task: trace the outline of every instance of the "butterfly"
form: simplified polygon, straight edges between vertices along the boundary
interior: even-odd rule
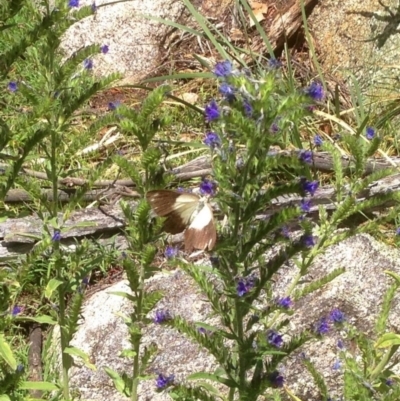
[[[190,251],[193,249],[207,250],[212,250],[216,242],[216,230],[214,220],[213,212],[207,197],[201,197],[192,193],[184,193],[172,190],[154,190],[147,192],[146,197],[152,208],[155,214],[161,217],[166,217],[163,228],[167,233],[176,234],[185,230],[184,236],[185,250]]]

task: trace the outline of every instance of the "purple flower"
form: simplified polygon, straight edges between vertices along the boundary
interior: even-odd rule
[[[244,100],[243,102],[243,106],[244,112],[247,117],[251,117],[253,114],[253,108],[251,104],[250,104],[248,100]]]
[[[18,90],[18,86],[16,82],[14,81],[10,81],[8,84],[8,90],[13,93],[17,91]]]
[[[309,181],[305,178],[301,178],[300,183],[303,190],[304,191],[312,196],[314,195],[319,186],[319,182],[317,181]]]
[[[232,63],[228,60],[225,61],[217,63],[214,68],[214,74],[219,78],[226,78],[232,74],[232,70],[233,68]]]
[[[11,315],[14,317],[21,313],[23,309],[22,307],[15,305],[17,306],[14,306],[11,312]]]
[[[61,235],[60,230],[54,230],[53,236],[52,237],[52,241],[60,241],[61,239]]]
[[[174,379],[174,375],[166,376],[165,376],[162,374],[158,374],[158,376],[156,380],[156,385],[157,389],[164,389],[173,383]]]
[[[315,332],[320,335],[326,334],[329,332],[330,326],[329,328],[329,323],[327,318],[322,318],[315,326]]]
[[[285,309],[289,309],[293,303],[293,302],[289,296],[287,297],[285,297],[277,299],[276,304],[277,302],[277,305]]]
[[[275,134],[279,132],[280,129],[277,123],[278,122],[273,122],[270,127],[269,130],[269,131],[271,134]]]
[[[161,324],[167,321],[172,319],[171,315],[170,315],[169,311],[165,310],[158,310],[155,312],[155,316],[153,320],[155,324]]]
[[[108,105],[108,109],[109,111],[113,111],[117,109],[120,106],[121,102],[117,100],[118,101],[113,102],[109,102]]]
[[[271,69],[277,69],[281,67],[282,66],[282,62],[276,59],[276,58],[272,58],[268,60],[268,67]]]
[[[314,142],[315,146],[320,147],[318,146],[322,146],[323,142],[323,141],[321,137],[322,136],[316,135],[314,137]]]
[[[268,378],[273,388],[282,388],[284,384],[284,378],[278,371],[274,371],[268,375]]]
[[[219,88],[219,92],[223,95],[228,102],[231,102],[235,100],[235,88],[227,83],[225,82],[221,83],[221,84]]]
[[[372,140],[375,136],[376,133],[375,132],[374,128],[370,127],[367,127],[366,130],[366,137],[368,140]]]
[[[83,61],[83,65],[85,69],[89,70],[93,68],[93,60],[88,58]]]
[[[87,285],[89,284],[90,279],[88,276],[84,278],[83,277],[82,284],[86,286]]]
[[[333,370],[339,370],[341,367],[341,362],[342,361],[338,360],[333,364]]]
[[[69,0],[68,5],[68,6],[72,8],[73,7],[77,7],[75,8],[79,7],[79,0]]]
[[[91,5],[91,9],[94,14],[97,10],[97,6],[95,2],[94,1]]]
[[[267,339],[270,344],[278,348],[280,348],[283,344],[283,339],[281,335],[277,332],[273,330],[270,330],[267,334]]]
[[[287,226],[283,226],[281,229],[281,235],[286,238],[289,238],[290,236],[290,231],[288,227]]]
[[[17,373],[23,373],[25,369],[23,364],[18,364],[16,370]]]
[[[311,206],[311,200],[302,199],[300,203],[301,203],[300,206],[301,211],[306,213],[310,212]]]
[[[207,106],[206,104],[205,111],[206,121],[209,122],[210,122],[219,118],[220,116],[220,111],[216,102],[214,101],[216,100],[212,100]]]
[[[221,142],[220,137],[214,132],[208,132],[206,135],[205,140],[204,138],[203,143],[213,149],[220,146]]]
[[[313,82],[309,87],[305,89],[305,93],[311,97],[313,99],[317,101],[319,101],[323,100],[324,96],[324,92],[323,88],[321,84],[317,82]]]
[[[396,235],[400,235],[400,228],[399,226],[396,230]]]
[[[337,342],[337,346],[339,349],[343,349],[345,348],[345,344],[344,344],[343,340],[339,339]]]
[[[394,384],[394,380],[392,378],[388,378],[385,383],[386,383],[387,386],[392,386]]]
[[[304,246],[308,248],[310,248],[314,246],[315,244],[315,240],[313,236],[309,234],[305,234],[301,237],[301,241]]]
[[[336,308],[332,310],[330,314],[330,319],[335,323],[342,323],[346,320],[343,312]]]
[[[236,288],[238,296],[241,297],[242,297],[248,293],[254,286],[255,282],[254,283],[254,278],[253,276],[249,276],[239,280]]]
[[[209,180],[205,179],[200,185],[200,193],[203,195],[208,195],[213,196],[215,193],[215,183]]]
[[[101,53],[106,54],[109,52],[109,46],[105,44],[100,47]]]
[[[299,154],[299,159],[303,162],[307,164],[312,164],[313,159],[313,155],[312,151],[308,150],[301,150]]]
[[[179,251],[177,247],[169,246],[167,246],[165,250],[164,254],[167,259],[171,259],[177,256]]]

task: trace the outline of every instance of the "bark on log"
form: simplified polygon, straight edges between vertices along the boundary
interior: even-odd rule
[[[62,245],[67,246],[84,237],[101,237],[104,244],[116,241],[116,245],[120,250],[125,249],[126,244],[121,231],[125,226],[124,216],[119,204],[96,208],[88,208],[74,212],[65,222],[62,233]],[[43,229],[43,221],[35,216],[15,219],[9,219],[0,224],[0,261],[21,256],[29,252],[40,239]],[[400,172],[372,183],[366,190],[359,194],[357,200],[361,201],[377,195],[400,190]],[[324,187],[318,189],[313,198],[311,210],[308,215],[312,218],[318,218],[318,206],[322,205],[328,210],[335,210],[336,190],[332,187]],[[268,218],[271,214],[292,204],[299,204],[301,196],[276,198],[259,218]],[[126,203],[132,208],[136,208],[136,202],[132,201]],[[111,237],[116,234],[121,234],[115,241]],[[178,235],[172,242],[179,241],[182,237]],[[349,191],[349,188],[344,187],[343,192]],[[391,204],[386,204],[381,207],[386,208]],[[216,205],[212,205],[217,212]],[[60,213],[59,218],[64,217]]]
[[[115,199],[116,196],[127,196],[137,198],[141,197],[135,189],[135,183],[129,179],[123,179],[121,180],[101,180],[97,181],[92,184],[95,189],[86,192],[82,200],[86,202],[90,202],[98,200],[108,200]],[[171,171],[165,173],[175,175],[176,181],[186,181],[196,177],[204,177],[212,173],[211,166],[211,160],[209,156],[201,156]],[[67,178],[59,179],[59,184],[68,187],[59,190],[58,196],[60,201],[64,203],[69,202],[76,192],[76,188],[88,184],[87,180],[73,177]],[[400,158],[396,157],[391,157],[389,161],[382,159],[372,159],[368,161],[365,170],[365,174],[368,175],[376,171],[396,166],[400,167]],[[312,168],[324,172],[333,172],[333,167],[332,156],[328,153],[324,152],[313,153],[313,161]],[[14,189],[9,191],[5,199],[5,203],[14,203],[27,202],[31,201],[31,197],[28,192],[21,189]],[[298,157],[300,150],[292,151],[270,151],[267,155],[272,156],[279,154]],[[21,174],[25,174],[40,179],[48,179],[46,174],[29,170],[23,170]],[[350,157],[342,156],[341,163],[343,168],[349,168],[353,162]],[[53,201],[53,194],[51,189],[43,189],[42,196],[50,201]]]

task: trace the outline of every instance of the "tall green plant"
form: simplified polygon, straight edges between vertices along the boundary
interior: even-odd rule
[[[224,220],[220,227],[212,268],[177,262],[195,281],[207,298],[220,321],[220,326],[211,326],[203,322],[188,322],[176,316],[162,322],[174,327],[210,352],[220,366],[213,372],[199,372],[189,376],[187,380],[198,380],[198,386],[190,386],[186,383],[176,383],[171,392],[175,399],[201,399],[253,400],[260,396],[267,398],[278,394],[274,389],[283,387],[285,379],[279,368],[286,358],[308,341],[327,333],[329,318],[314,323],[314,328],[292,335],[288,328],[291,303],[321,288],[345,270],[340,268],[320,279],[304,286],[299,284],[317,255],[321,254],[327,247],[357,233],[373,229],[382,221],[393,219],[398,210],[393,210],[359,227],[350,220],[364,211],[398,198],[396,193],[379,195],[367,200],[356,199],[374,180],[391,174],[390,170],[380,171],[368,177],[362,177],[366,161],[380,143],[377,137],[365,144],[360,137],[342,137],[353,154],[353,164],[345,172],[334,147],[324,145],[334,156],[337,183],[336,210],[328,214],[323,207],[319,207],[319,221],[315,224],[307,215],[312,207],[312,197],[318,189],[318,181],[308,179],[312,162],[312,151],[305,150],[293,156],[271,150],[284,146],[284,136],[296,129],[304,118],[311,115],[313,99],[323,99],[323,88],[315,82],[308,88],[288,92],[277,71],[279,64],[272,60],[269,68],[259,75],[253,75],[248,71],[235,70],[229,61],[218,63],[214,71],[219,80],[220,101],[212,100],[205,108],[206,119],[212,128],[206,135],[204,143],[211,147],[213,166],[213,181],[205,181],[199,186],[203,194],[214,195]],[[275,275],[289,259],[297,266],[298,272],[285,294],[275,294],[273,284]],[[158,378],[157,384],[161,389],[172,384],[172,379],[166,373]],[[210,380],[226,387],[226,396],[203,380]],[[294,197],[291,205],[279,209],[279,199]],[[341,232],[336,231],[343,223],[350,228]],[[346,189],[345,177],[350,175],[352,179]],[[290,338],[283,341],[283,332]]]

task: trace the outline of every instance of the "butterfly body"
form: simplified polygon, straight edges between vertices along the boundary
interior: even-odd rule
[[[171,190],[155,190],[147,192],[146,197],[150,204],[155,214],[166,219],[163,227],[165,231],[172,234],[176,234],[185,230],[184,236],[185,244],[185,250],[189,251],[194,248],[203,250],[207,249],[211,250],[214,246],[216,241],[216,231],[213,214],[212,210],[207,198],[190,193],[183,193]]]

